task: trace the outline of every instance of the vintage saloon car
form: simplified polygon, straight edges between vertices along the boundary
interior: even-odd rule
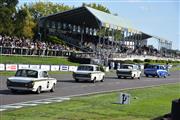
[[[101,71],[99,66],[97,65],[87,64],[83,64],[79,66],[78,65],[77,71],[73,72],[73,77],[77,83],[80,79],[81,80],[90,81],[94,83],[97,81],[99,81],[103,82],[104,80],[105,73]]]
[[[130,64],[122,64],[119,69],[117,69],[116,73],[118,77],[119,78],[124,77],[125,78],[129,77],[133,79],[136,78],[140,79],[141,75],[141,71],[138,65]]]
[[[57,81],[55,78],[51,78],[48,76],[48,72],[43,70],[37,69],[19,69],[18,71],[17,69],[15,76],[7,79],[7,84],[8,90],[9,88],[12,92],[21,91],[32,91],[37,93],[38,94],[42,92],[40,91],[47,91],[54,92]]]
[[[168,72],[163,65],[149,65],[151,64],[147,65],[148,66],[144,69],[144,73],[146,77],[151,76],[156,77],[154,76],[161,77],[167,77],[168,76]]]

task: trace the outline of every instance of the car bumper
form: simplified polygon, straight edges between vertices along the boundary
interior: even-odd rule
[[[74,77],[74,79],[83,80],[92,81],[92,78],[88,77]]]
[[[117,74],[117,76],[128,77],[132,77],[132,74]]]
[[[35,88],[31,88],[23,87],[18,87],[8,86],[8,89],[20,90],[27,91],[31,91],[35,92],[37,90]]]

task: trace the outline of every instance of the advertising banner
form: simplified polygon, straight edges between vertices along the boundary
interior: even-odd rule
[[[0,64],[0,71],[4,71],[5,69],[5,65],[4,64]]]
[[[69,67],[65,65],[60,65],[60,71],[68,71],[68,69]]]
[[[50,65],[41,65],[41,69],[46,71],[50,71]]]
[[[18,69],[25,69],[29,68],[29,65],[27,64],[19,64],[18,67]]]
[[[39,69],[40,67],[40,65],[30,65],[30,68],[33,69]]]
[[[59,65],[51,65],[51,71],[59,71]]]
[[[69,71],[74,72],[77,70],[77,66],[69,66]]]
[[[17,64],[6,64],[6,71],[16,71],[17,69]]]

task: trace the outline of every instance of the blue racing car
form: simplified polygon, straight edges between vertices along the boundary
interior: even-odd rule
[[[156,77],[154,76],[161,77],[167,77],[168,76],[168,72],[163,65],[147,65],[145,69],[144,68],[144,73],[146,77],[151,76]]]

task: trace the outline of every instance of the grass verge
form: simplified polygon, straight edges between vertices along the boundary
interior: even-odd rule
[[[118,100],[119,91],[117,92],[102,94],[93,95],[81,97],[76,97],[69,101],[66,101],[62,103],[56,103],[45,105],[41,105],[34,107],[29,107],[11,111],[6,111],[1,113],[1,120],[43,120],[98,120],[151,120],[157,120],[158,117],[170,112],[171,108],[171,101],[178,98],[180,94],[180,83],[176,83],[178,84],[164,85],[157,87],[146,88],[130,90],[120,91],[125,92],[131,94],[131,104],[125,105],[115,104]]]
[[[76,63],[70,62],[67,58],[55,57],[48,57],[32,56],[26,56],[28,57],[22,56],[4,56],[0,55],[0,63],[5,64],[45,64],[54,65],[52,64],[57,65],[79,65]]]

